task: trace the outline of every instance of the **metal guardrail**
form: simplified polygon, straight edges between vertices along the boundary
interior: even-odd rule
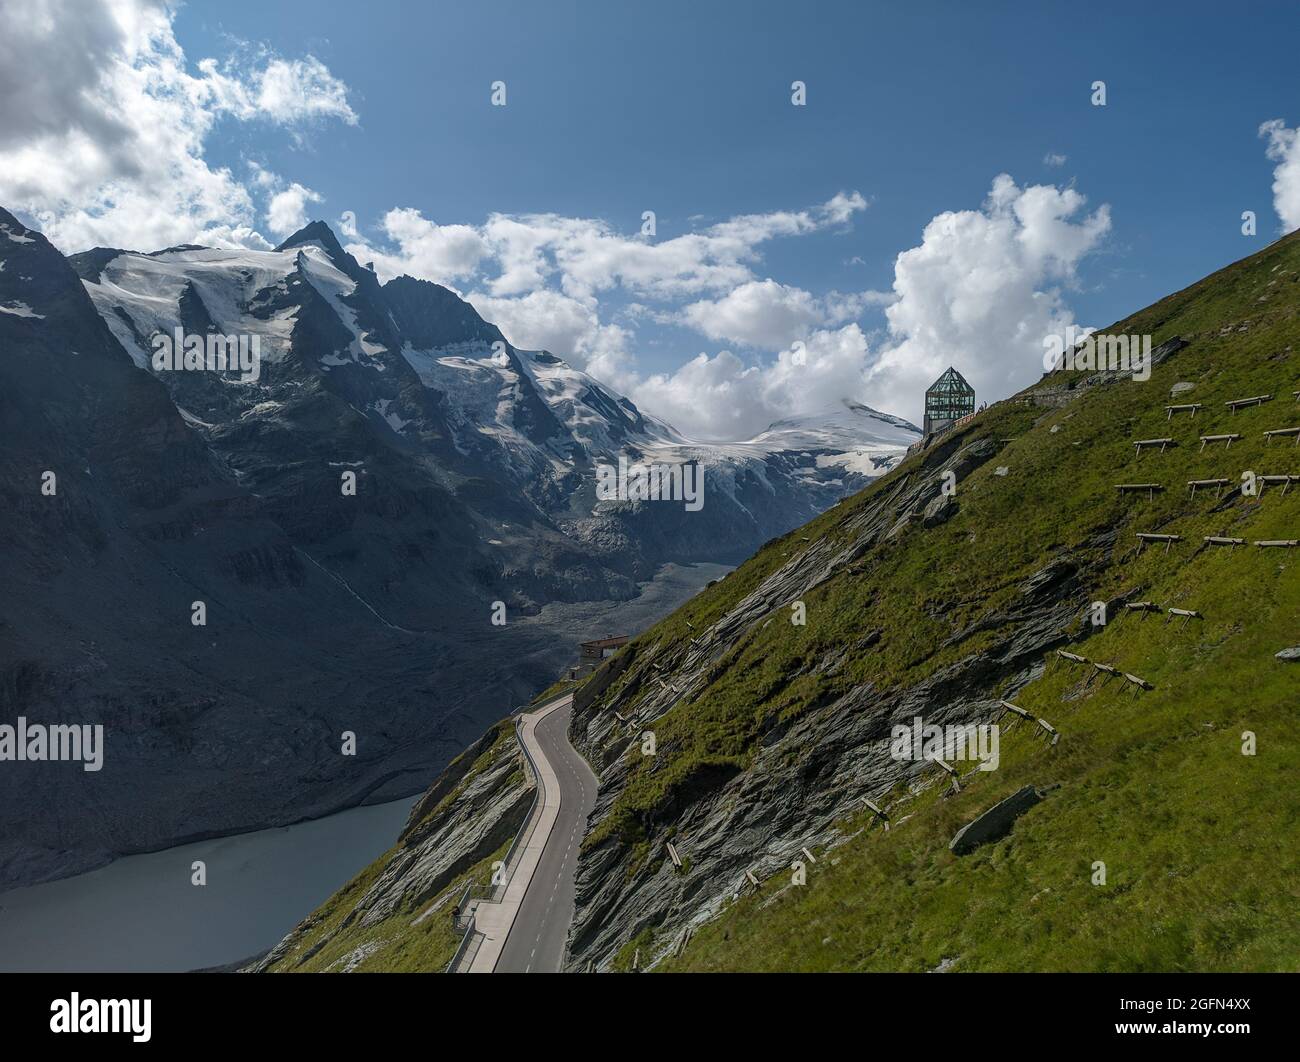
[[[448,964],[444,972],[451,973],[457,972],[457,967],[463,958],[475,934],[475,922],[474,915],[470,914],[468,926],[452,958]]]
[[[512,862],[519,850],[531,836],[536,826],[536,813],[541,799],[541,788],[540,771],[522,739],[522,717],[517,717],[515,725],[516,739],[525,757],[534,780],[534,794],[524,821],[516,835],[502,862],[504,869],[501,882],[497,885],[493,895],[493,902],[499,902],[515,871]]]
[[[531,836],[536,826],[536,814],[541,798],[541,788],[540,771],[522,739],[521,734],[523,707],[516,712],[515,731],[516,740],[525,757],[534,780],[534,795],[526,816],[503,860],[504,871],[501,880],[493,889],[490,902],[500,902],[516,868],[510,864],[519,850]],[[458,965],[467,953],[475,935],[475,919],[471,913],[463,937],[445,971],[449,973],[458,972]],[[462,912],[475,886],[471,881],[462,894],[460,904]]]

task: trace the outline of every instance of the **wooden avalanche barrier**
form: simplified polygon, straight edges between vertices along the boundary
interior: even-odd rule
[[[1177,445],[1173,438],[1160,438],[1154,439],[1138,440],[1134,442],[1136,453],[1139,457],[1144,447],[1152,447],[1159,446],[1161,454],[1168,447]]]
[[[883,822],[884,828],[887,832],[889,829],[889,817],[878,805],[868,798],[863,797],[861,802],[878,818]]]
[[[1051,738],[1051,745],[1055,745],[1060,739],[1059,732],[1044,720],[1021,708],[1006,700],[1000,700],[1000,704],[1005,711],[1009,711],[1020,717],[1035,723],[1045,731]]]
[[[1282,495],[1286,494],[1292,482],[1300,482],[1300,476],[1287,474],[1282,475],[1263,475],[1258,477],[1259,481],[1262,485],[1259,492],[1262,496],[1265,487],[1269,485],[1282,484]]]
[[[1116,488],[1122,493],[1147,492],[1152,499],[1155,492],[1165,489],[1161,484],[1147,483],[1141,484],[1116,484]]]
[[[1219,498],[1224,488],[1230,485],[1231,481],[1227,479],[1207,479],[1187,481],[1191,496],[1194,497],[1197,489],[1203,487],[1214,487],[1216,500]]]
[[[1216,442],[1226,442],[1226,448],[1230,448],[1232,441],[1238,441],[1243,437],[1239,434],[1233,433],[1228,434],[1206,435],[1200,437],[1201,445],[1200,451],[1203,452],[1207,445]]]
[[[954,792],[960,792],[960,785],[958,771],[941,759],[935,757],[930,761],[938,766],[949,775]]]
[[[1273,395],[1261,395],[1248,398],[1227,401],[1225,404],[1231,412],[1235,413],[1240,408],[1245,408],[1261,404],[1272,399]]]
[[[1142,549],[1150,541],[1163,541],[1166,545],[1165,551],[1167,554],[1173,543],[1182,541],[1182,536],[1172,534],[1150,533],[1137,533],[1136,537],[1142,542]]]

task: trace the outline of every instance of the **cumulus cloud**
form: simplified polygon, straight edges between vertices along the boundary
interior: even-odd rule
[[[1064,295],[1076,283],[1078,264],[1101,247],[1111,225],[1107,206],[1087,214],[1085,198],[1075,190],[1047,185],[1020,187],[1006,174],[997,177],[981,209],[940,213],[925,227],[920,244],[896,256],[892,299],[886,309],[886,327],[873,347],[857,323],[812,332],[801,351],[783,349],[773,361],[749,365],[733,353],[701,354],[675,372],[619,381],[638,403],[671,421],[687,434],[700,439],[749,437],[779,417],[830,407],[846,396],[920,422],[923,391],[950,363],[959,367],[983,400],[998,400],[1031,382],[1041,372],[1044,337],[1078,325]]]
[[[320,202],[322,198],[319,194],[294,181],[286,188],[274,193],[268,201],[265,215],[266,225],[272,233],[285,237],[307,225],[306,207],[308,203]]]
[[[613,376],[622,376],[628,356],[629,332],[618,324],[601,323],[596,304],[583,302],[552,290],[538,290],[518,298],[497,298],[484,293],[471,292],[466,297],[484,318],[495,323],[514,345],[526,349],[545,349],[592,369],[599,360],[604,378],[613,382]]]
[[[482,225],[442,224],[409,207],[390,210],[379,221],[384,239],[375,242],[360,232],[354,213],[344,213],[339,221],[349,251],[361,261],[373,262],[382,280],[404,273],[468,290],[466,297],[519,347],[549,349],[615,385],[637,386],[631,322],[644,319],[693,327],[711,337],[778,350],[816,328],[849,320],[878,295],[833,293],[820,298],[754,275],[767,241],[844,227],[868,202],[857,192],[844,192],[807,209],[740,215],[685,234],[659,240],[621,234],[604,220],[548,214],[490,215]],[[619,311],[610,311],[604,297],[615,291],[630,302]],[[754,323],[745,319],[749,309],[762,309],[766,316]],[[690,297],[696,300],[684,311],[678,304]]]
[[[853,294],[834,292],[819,298],[802,289],[781,284],[770,278],[740,285],[719,299],[695,301],[682,309],[682,320],[709,338],[772,350],[779,350],[807,337],[815,329],[839,324],[859,317],[867,305],[887,303],[890,297],[882,293],[868,292]]]
[[[1300,130],[1288,128],[1282,119],[1275,119],[1264,123],[1260,126],[1259,135],[1267,140],[1267,157],[1276,162],[1273,185],[1274,207],[1282,223],[1283,230],[1288,233],[1300,227]]]
[[[405,272],[446,283],[470,278],[469,300],[519,347],[549,349],[584,368],[695,439],[750,438],[779,418],[834,406],[845,396],[919,420],[923,391],[950,363],[958,365],[983,399],[996,400],[1023,386],[1041,371],[1044,336],[1078,324],[1065,301],[1081,261],[1100,247],[1111,225],[1107,206],[1088,213],[1084,196],[1075,190],[1047,185],[1019,186],[1006,174],[997,177],[980,209],[943,212],[926,225],[919,245],[897,256],[892,291],[818,294],[754,274],[765,242],[841,226],[868,205],[860,193],[844,193],[810,209],[742,215],[661,242],[621,235],[603,221],[554,215],[492,216],[481,226],[441,225],[410,209],[391,211],[381,220],[388,247],[375,247],[359,233],[352,214],[342,220],[352,254],[375,262],[382,278]],[[698,355],[673,372],[645,374],[637,368],[635,326],[645,319],[686,326],[717,342],[771,352],[758,361],[727,349]],[[885,327],[870,339],[857,320],[869,306],[884,307]],[[607,296],[615,288],[629,304],[612,313]]]
[[[1029,382],[1041,371],[1044,337],[1077,324],[1063,294],[1075,282],[1078,263],[1099,248],[1111,225],[1107,205],[1085,215],[1086,198],[1074,189],[1042,185],[1019,188],[1008,174],[998,175],[981,210],[940,213],[925,228],[921,244],[900,254],[895,261],[894,301],[886,310],[889,339],[873,363],[866,382],[872,401],[912,417],[919,415],[923,391],[950,363],[957,366],[983,399],[998,400]]]
[[[1044,156],[1043,161],[1044,165],[1055,168],[1063,166],[1067,160],[1067,156],[1059,153],[1049,152]]]
[[[373,247],[359,237],[355,217],[351,212],[344,215],[342,229],[351,242],[347,249],[361,260],[374,262],[378,275],[385,280],[397,275],[405,274],[442,283],[450,283],[473,275],[488,252],[486,241],[475,228],[465,225],[439,225],[424,218],[418,210],[399,208],[387,212],[381,222],[384,233],[397,248],[395,252]]]
[[[256,229],[255,191],[225,168],[212,166],[203,158],[205,140],[220,117],[265,121],[288,127],[329,118],[355,122],[345,87],[314,57],[290,61],[262,51],[246,62],[204,60],[193,74],[172,31],[173,11],[161,0],[110,0],[96,5],[69,0],[0,0],[0,202],[32,215],[55,244],[68,253],[98,244],[152,248],[183,242],[267,246]],[[293,198],[281,202],[274,216],[284,218]]]
[[[568,296],[582,301],[618,287],[636,297],[667,299],[725,292],[756,278],[751,266],[761,259],[761,245],[775,238],[802,235],[845,224],[868,204],[862,195],[851,191],[806,210],[740,215],[695,232],[661,240],[621,234],[603,220],[547,214],[491,215],[481,227],[441,225],[408,208],[390,211],[381,221],[391,249],[377,248],[359,235],[347,249],[357,257],[374,261],[382,279],[405,272],[441,283],[469,275],[483,261],[496,271],[482,276],[488,294],[497,297],[521,296],[552,284]],[[443,252],[451,246],[457,251],[449,257]]]
[[[844,397],[862,399],[866,376],[869,343],[856,322],[835,330],[821,330],[810,333],[800,348],[782,349],[770,363],[749,364],[727,349],[713,356],[701,353],[673,372],[640,377],[626,374],[616,382],[636,403],[669,421],[688,437],[701,441],[746,439],[755,436],[777,420],[796,414],[837,408]]]

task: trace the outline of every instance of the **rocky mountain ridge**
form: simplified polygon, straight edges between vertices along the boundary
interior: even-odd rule
[[[687,565],[733,560],[866,480],[861,471],[817,467],[830,451],[696,447],[601,384],[545,352],[519,351],[452,291],[406,277],[384,284],[343,250],[327,226],[314,222],[270,252],[183,246],[149,254],[101,248],[65,259],[42,235],[0,210],[0,574],[8,591],[0,605],[0,715],[106,725],[106,769],[91,776],[70,765],[14,764],[0,780],[17,822],[0,843],[0,888],[76,872],[119,854],[279,823],[414,792],[484,727],[571,661],[577,639],[641,626],[708,578]],[[702,514],[659,503],[597,501],[592,466],[617,454],[712,462],[711,491]],[[257,371],[196,371],[154,367],[156,349],[179,336],[257,342]],[[865,413],[859,447],[885,468],[911,439],[907,427]],[[643,590],[668,564],[684,574]],[[357,735],[357,755],[341,755],[345,731]],[[491,623],[496,601],[506,606],[506,626]]]

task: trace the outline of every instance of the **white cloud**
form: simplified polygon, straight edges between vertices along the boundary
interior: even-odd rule
[[[442,282],[471,276],[477,285],[467,298],[521,348],[545,348],[573,361],[696,439],[750,437],[782,417],[833,406],[847,396],[918,421],[924,388],[950,363],[957,364],[985,400],[996,400],[1029,383],[1041,370],[1044,336],[1076,323],[1064,297],[1082,260],[1097,250],[1111,226],[1107,206],[1086,214],[1084,197],[1074,189],[1043,185],[1020,187],[1006,174],[997,176],[981,209],[941,213],[926,226],[920,244],[896,257],[893,291],[819,295],[753,273],[765,241],[840,226],[867,205],[861,194],[847,193],[811,209],[738,216],[688,234],[654,242],[620,235],[604,222],[556,215],[491,216],[483,226],[437,225],[413,210],[391,211],[382,223],[392,249],[377,249],[357,233],[354,216],[342,219],[354,255],[375,262],[382,277],[404,272]],[[754,363],[729,350],[700,354],[672,372],[643,375],[636,365],[634,325],[646,319],[692,327],[711,339],[774,351],[776,356]],[[873,345],[856,320],[868,305],[885,306],[886,326]],[[605,295],[615,288],[630,304],[611,314]]]
[[[482,293],[471,293],[466,296],[481,316],[497,325],[512,344],[524,349],[543,349],[556,353],[581,366],[591,367],[594,360],[599,359],[606,379],[622,372],[630,336],[625,329],[615,324],[601,324],[595,303],[586,304],[556,291],[538,290],[517,298],[500,298]]]
[[[834,408],[845,397],[863,397],[868,359],[868,340],[855,322],[837,330],[820,330],[807,335],[803,351],[783,350],[768,364],[748,364],[726,349],[711,357],[703,352],[673,372],[640,377],[626,375],[612,382],[624,389],[638,405],[669,421],[688,437],[702,441],[752,438],[776,420],[799,413]]]
[[[1067,160],[1067,156],[1063,154],[1053,152],[1049,152],[1044,156],[1043,161],[1044,165],[1055,168],[1063,166]]]
[[[0,203],[33,215],[53,242],[68,253],[97,244],[153,248],[182,242],[268,244],[254,229],[256,214],[252,191],[225,168],[211,166],[202,156],[207,135],[221,116],[291,125],[330,117],[355,122],[344,87],[314,56],[288,62],[263,51],[254,63],[202,61],[193,75],[172,30],[173,10],[161,0],[111,0],[97,5],[68,0],[0,0],[0,97],[5,100],[5,119],[0,125]]]
[[[355,217],[350,211],[344,214],[341,227],[346,237],[353,241],[346,248],[362,261],[374,261],[378,275],[386,280],[394,276],[405,274],[446,284],[473,275],[488,251],[486,242],[477,230],[467,225],[439,225],[424,218],[419,211],[407,207],[389,210],[381,222],[386,235],[399,249],[391,252],[373,247],[358,235]]]
[[[265,217],[266,223],[271,232],[282,237],[289,235],[305,226],[308,221],[306,210],[306,204],[319,202],[323,199],[319,194],[295,182],[284,189],[273,194],[268,202]]]
[[[913,419],[919,416],[923,391],[950,363],[957,366],[983,400],[997,400],[1032,381],[1041,370],[1044,337],[1076,323],[1061,290],[1074,284],[1078,262],[1098,248],[1111,227],[1107,206],[1083,215],[1086,199],[1074,189],[1042,185],[1019,188],[1007,174],[997,176],[982,210],[941,213],[927,225],[920,245],[898,255],[895,265],[895,301],[886,311],[890,339],[874,361],[868,379],[868,400]]]
[[[781,284],[770,278],[741,284],[717,300],[700,300],[684,307],[682,320],[709,338],[772,350],[787,348],[797,340],[805,340],[814,329],[837,325],[858,318],[867,305],[889,302],[889,296],[871,292],[845,295],[836,291],[819,298],[802,289]]]
[[[653,386],[635,371],[632,324],[640,320],[690,324],[713,337],[778,350],[813,330],[854,318],[869,301],[890,298],[870,293],[844,295],[834,292],[820,299],[753,274],[765,242],[843,226],[868,205],[862,194],[847,191],[808,209],[736,216],[690,233],[659,240],[623,235],[603,220],[550,214],[492,215],[480,226],[438,224],[409,207],[390,211],[380,220],[385,241],[378,247],[358,231],[355,215],[348,212],[339,220],[349,251],[362,261],[374,262],[381,280],[405,273],[449,285],[470,281],[469,300],[517,346],[552,350],[614,386],[649,393]],[[615,314],[601,300],[616,289],[630,303]],[[684,310],[677,303],[692,296],[696,301]],[[763,311],[754,321],[746,320],[750,311]],[[661,304],[656,309],[638,300]]]
[[[301,60],[272,59],[263,70],[254,74],[253,81],[256,93],[249,117],[265,116],[283,126],[311,119],[335,118],[355,126],[359,120],[347,101],[347,87],[331,74],[326,66],[313,55]]]
[[[1268,140],[1267,153],[1268,158],[1278,163],[1274,170],[1273,192],[1275,210],[1281,220],[1284,231],[1289,232],[1300,227],[1300,130],[1288,128],[1282,119],[1275,119],[1264,123],[1260,126],[1259,135]]]
[[[775,238],[802,235],[844,224],[868,205],[863,195],[843,192],[812,209],[737,216],[697,232],[660,240],[622,235],[603,220],[565,217],[557,214],[491,215],[481,228],[437,225],[414,210],[389,211],[381,223],[393,249],[376,248],[359,236],[348,249],[359,258],[374,261],[382,279],[405,272],[441,283],[469,275],[485,261],[496,267],[496,274],[481,277],[493,297],[522,296],[555,283],[564,294],[581,301],[618,287],[635,297],[671,299],[728,291],[755,278],[751,265],[760,259],[760,245]]]
[[[886,310],[887,326],[874,351],[856,322],[810,334],[802,364],[786,349],[771,362],[748,364],[726,350],[713,357],[701,354],[673,373],[616,380],[639,404],[676,424],[686,434],[700,439],[748,437],[780,417],[829,407],[846,396],[920,422],[923,391],[951,363],[975,386],[979,400],[998,400],[1032,382],[1041,372],[1044,336],[1077,324],[1062,293],[1074,284],[1079,262],[1099,249],[1111,225],[1107,206],[1085,214],[1086,199],[1075,190],[1044,186],[1018,187],[1008,175],[998,176],[982,209],[939,214],[926,226],[920,244],[896,257],[893,299]]]
[[[823,320],[823,311],[811,294],[801,289],[780,284],[770,278],[762,281],[751,281],[737,287],[718,300],[701,300],[686,306],[683,311],[683,320],[711,339],[736,342],[768,349],[779,349],[802,337]]]

